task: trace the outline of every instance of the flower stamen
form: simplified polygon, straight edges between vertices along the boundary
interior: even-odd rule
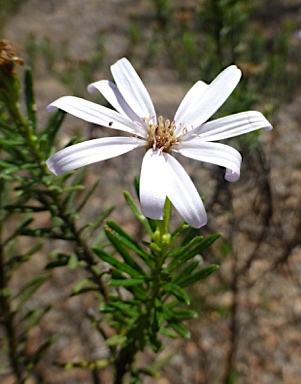
[[[180,141],[180,137],[175,137],[176,124],[167,119],[164,123],[162,115],[158,119],[158,124],[154,123],[154,119],[150,119],[144,118],[143,120],[147,127],[147,139],[146,137],[147,142],[146,149],[154,148],[154,150],[158,149],[162,152],[168,152],[171,147]]]

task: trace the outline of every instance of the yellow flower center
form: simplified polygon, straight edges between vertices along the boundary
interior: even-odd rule
[[[164,122],[163,118],[161,115],[158,119],[158,124],[154,124],[153,119],[144,119],[144,123],[146,123],[148,127],[147,128],[147,139],[146,137],[147,143],[146,148],[147,150],[151,148],[158,149],[163,152],[168,152],[170,147],[174,145],[180,141],[180,137],[175,137],[176,124],[172,123],[168,119]]]

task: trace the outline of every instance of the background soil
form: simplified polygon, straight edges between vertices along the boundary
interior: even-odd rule
[[[193,293],[193,307],[200,312],[199,318],[188,323],[193,337],[188,341],[167,341],[167,348],[162,356],[177,352],[158,380],[146,380],[145,383],[176,384],[184,383],[213,384],[222,382],[224,373],[234,366],[238,374],[237,382],[247,384],[297,384],[301,382],[301,209],[301,156],[301,88],[296,86],[290,100],[282,104],[273,118],[274,130],[261,136],[264,152],[263,168],[251,169],[243,164],[241,180],[234,185],[222,184],[219,199],[215,200],[211,193],[216,182],[212,177],[214,170],[188,160],[181,161],[212,208],[209,212],[209,225],[204,231],[218,230],[232,242],[231,256],[220,258],[221,272],[210,279],[210,285],[201,284]],[[26,60],[29,42],[35,40],[36,46],[48,40],[54,50],[55,61],[54,66],[55,72],[74,71],[69,62],[90,59],[97,49],[96,42],[100,35],[105,35],[101,66],[94,73],[94,80],[111,78],[108,67],[129,51],[128,29],[132,14],[147,18],[153,12],[150,1],[124,0],[47,0],[28,0],[21,3],[17,13],[10,17],[2,29],[4,37],[11,40]],[[97,311],[97,301],[93,296],[69,298],[75,283],[82,275],[76,271],[69,273],[57,270],[52,273],[50,284],[42,288],[36,300],[42,305],[56,303],[41,325],[32,332],[29,350],[39,344],[45,335],[56,334],[57,340],[39,370],[38,382],[43,379],[52,384],[89,383],[89,377],[84,371],[74,370],[65,372],[52,366],[54,361],[71,361],[100,358],[106,355],[106,348],[92,331],[84,314],[88,310]],[[118,206],[112,218],[138,236],[139,230],[123,200],[122,189],[133,191],[132,180],[139,173],[142,153],[138,151],[93,166],[87,184],[101,178],[100,189],[94,197],[86,214],[88,219],[96,216],[95,211],[110,207],[113,203]],[[164,58],[152,66],[138,68],[139,72],[150,93],[159,114],[171,117],[191,84],[180,83],[176,73]],[[34,61],[35,84],[40,125],[47,119],[46,104],[63,95],[70,94],[70,87],[51,72],[42,56],[37,54]],[[273,12],[269,1],[262,8],[267,33],[277,33],[277,26],[282,18],[292,19],[301,29],[301,4],[297,1],[273,1]],[[80,132],[83,136],[107,134],[105,130],[99,131],[68,115],[62,128],[60,148],[73,132]],[[13,282],[17,287],[19,278],[23,280],[43,269],[47,256],[41,255],[31,262]],[[2,384],[13,383],[13,378],[5,372],[0,378]],[[224,202],[231,196],[232,212],[223,212]],[[268,172],[268,184],[258,188],[264,172]],[[79,92],[73,91],[88,99],[93,99],[79,84]],[[62,48],[68,44],[68,66],[62,55]],[[292,33],[292,42],[299,51],[301,42]],[[112,373],[105,372],[103,383],[110,383]],[[132,63],[139,66],[139,52],[134,53]],[[213,261],[217,260],[218,249],[207,257]],[[53,242],[48,249],[61,248],[60,242]],[[140,357],[142,361],[154,358],[150,353]],[[195,2],[191,1],[184,6],[194,6]],[[48,219],[41,215],[41,221]]]

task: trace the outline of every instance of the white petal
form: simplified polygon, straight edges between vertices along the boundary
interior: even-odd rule
[[[272,126],[269,122],[260,112],[254,111],[247,111],[228,116],[211,121],[202,125],[198,128],[193,131],[192,134],[197,134],[203,139],[207,141],[213,141],[220,140],[241,135],[258,129],[263,128],[267,130],[271,130]]]
[[[201,198],[192,181],[184,169],[176,159],[167,153],[163,153],[166,160],[167,195],[176,209],[186,222],[192,227],[197,228],[204,226],[207,222],[207,215]]]
[[[118,88],[113,82],[106,80],[101,80],[88,85],[87,90],[92,94],[96,92],[97,89],[106,99],[118,112],[127,116],[133,121],[141,121],[141,117],[134,113],[134,112],[127,103],[124,99],[120,92]]]
[[[142,120],[130,107],[124,99],[117,86],[113,83],[106,80],[103,80],[93,83],[88,86],[88,91],[93,94],[97,89],[106,99],[118,112],[127,117],[131,120],[136,123],[137,131],[140,137],[146,137],[147,134],[146,129]]]
[[[145,141],[137,138],[129,137],[111,137],[107,138],[103,138],[90,140],[67,147],[57,152],[48,159],[46,163],[49,169],[58,176],[83,166],[104,160],[118,156],[128,152],[138,147],[145,145]]]
[[[142,164],[140,180],[140,202],[142,211],[145,216],[157,220],[162,220],[165,201],[166,199],[166,182],[165,159],[163,155],[158,151],[153,151],[153,149],[149,149],[145,155]]]
[[[101,125],[111,128],[128,132],[134,134],[138,134],[136,126],[130,119],[110,109],[84,99],[72,96],[65,96],[56,100],[50,104],[47,108],[49,112],[51,112],[58,108],[79,118],[94,124]]]
[[[235,65],[231,65],[223,71],[211,82],[198,101],[196,101],[189,107],[181,115],[181,122],[188,130],[195,129],[206,121],[215,113],[231,94],[240,80],[241,72]]]
[[[201,81],[199,81],[194,84],[186,94],[183,99],[178,108],[175,115],[174,120],[175,123],[178,124],[175,133],[177,135],[181,134],[182,130],[186,127],[180,122],[184,122],[187,111],[191,108],[196,108],[198,103],[200,99],[203,95],[208,86],[205,82]]]
[[[194,137],[193,139],[185,141],[180,142],[179,145],[173,147],[173,151],[181,154],[189,158],[218,165],[226,168],[225,180],[229,181],[237,181],[240,176],[240,168],[242,159],[240,153],[235,149],[229,146],[224,144],[207,142],[198,137]]]
[[[140,78],[133,67],[130,63],[126,58],[121,58],[123,59],[118,60],[115,64],[111,66],[111,71],[117,86],[123,97],[131,108],[136,114],[142,118],[147,118],[154,117],[156,120],[156,115],[154,107],[151,99],[149,94]]]

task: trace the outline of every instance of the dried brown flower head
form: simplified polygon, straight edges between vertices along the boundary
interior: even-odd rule
[[[20,58],[16,55],[17,53],[16,49],[13,46],[8,40],[4,39],[0,40],[0,67],[9,73],[15,73],[15,71],[14,67],[15,63],[22,65],[23,65],[23,59]]]
[[[20,82],[16,73],[15,66],[16,63],[22,65],[24,61],[16,55],[16,50],[10,42],[3,38],[0,42],[0,100],[8,105],[11,105],[18,102],[19,95],[21,87]]]

